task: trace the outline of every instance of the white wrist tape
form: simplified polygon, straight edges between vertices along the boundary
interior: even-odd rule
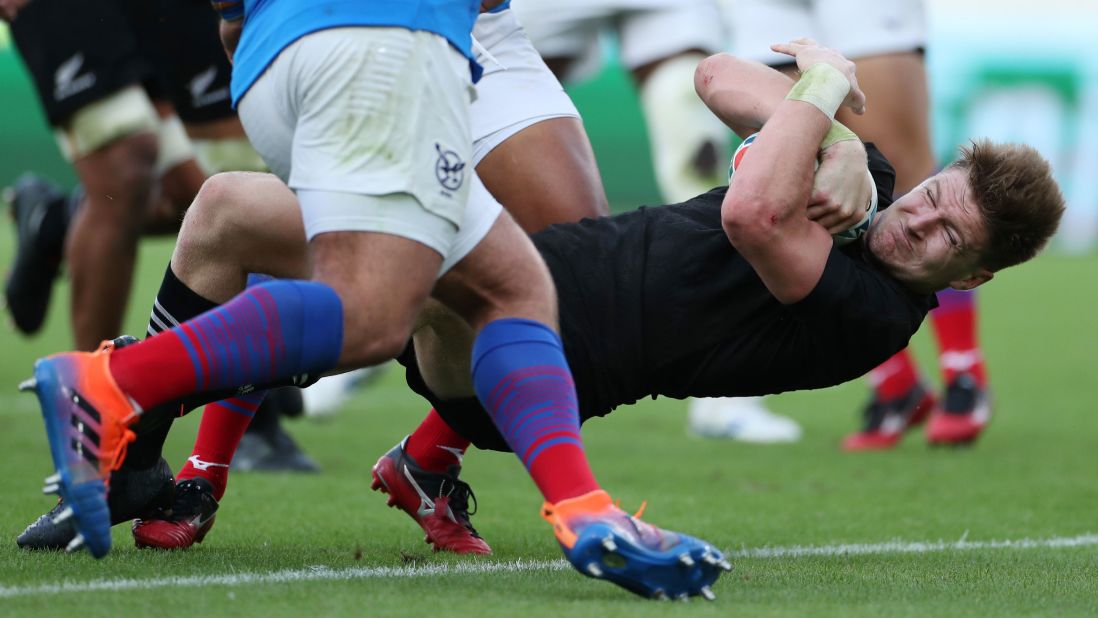
[[[803,73],[787,95],[786,99],[802,101],[813,105],[822,111],[828,117],[833,119],[836,112],[846,98],[850,90],[850,83],[846,76],[838,69],[828,64],[817,64]]]
[[[821,151],[841,141],[855,141],[859,139],[857,135],[847,127],[836,120],[832,120],[832,124],[821,143],[819,148]]]

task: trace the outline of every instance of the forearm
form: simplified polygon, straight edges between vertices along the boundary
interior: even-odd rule
[[[736,216],[735,209],[744,210],[750,230],[761,234],[761,241],[774,235],[771,229],[780,228],[788,221],[795,220],[804,214],[810,196],[817,151],[826,135],[828,144],[837,139],[857,139],[850,131],[833,121],[834,115],[841,105],[850,105],[860,113],[864,110],[864,94],[857,88],[853,64],[832,50],[821,47],[806,38],[786,44],[775,45],[773,49],[794,54],[803,53],[808,59],[797,58],[804,71],[764,125],[747,165],[741,165],[725,200],[724,216],[739,228],[743,223],[744,216]]]
[[[864,110],[864,94],[857,86],[853,64],[834,51],[823,47],[808,39],[798,39],[789,43],[773,45],[770,49],[796,57],[802,73],[798,81],[771,111],[767,103],[777,81],[766,77],[760,91],[768,94],[754,97],[750,104],[731,102],[728,112],[737,123],[752,121],[764,123],[761,133],[738,168],[722,204],[722,225],[730,241],[750,264],[771,293],[782,303],[798,302],[810,293],[818,283],[833,245],[832,237],[823,226],[810,220],[807,214],[819,145],[831,127],[835,112],[841,105],[848,105],[861,114]],[[740,82],[753,78],[741,72],[752,71],[758,80],[763,75],[749,65],[738,61],[729,76]]]
[[[735,198],[725,200],[725,218],[748,225],[752,231],[765,233],[768,228],[779,227],[791,217],[804,217],[811,193],[818,148],[821,141],[831,125],[831,120],[812,105],[799,101],[783,101],[779,103],[751,149],[750,164],[741,165],[736,174],[729,195]]]
[[[699,63],[695,73],[695,89],[701,99],[718,118],[743,137],[755,132],[772,116],[794,83],[789,77],[765,65],[723,53],[711,56]]]

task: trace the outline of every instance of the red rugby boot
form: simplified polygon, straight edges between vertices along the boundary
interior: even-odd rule
[[[163,518],[135,519],[132,530],[136,546],[140,548],[173,549],[187,549],[196,542],[202,542],[213,525],[218,507],[218,502],[214,497],[212,484],[204,478],[197,477],[181,481],[176,485],[175,494],[170,510],[163,512]]]
[[[863,430],[848,436],[844,439],[842,447],[845,451],[883,450],[894,447],[899,441],[904,431],[925,421],[935,404],[934,396],[918,383],[896,400],[883,401],[875,395],[864,411],[865,424]]]
[[[975,441],[989,422],[991,415],[991,400],[987,390],[978,385],[974,377],[966,372],[957,375],[947,387],[942,404],[934,409],[926,428],[927,441],[931,445],[967,445]]]
[[[475,496],[468,484],[458,479],[460,465],[451,466],[446,474],[423,470],[405,451],[406,438],[377,461],[372,470],[372,489],[389,494],[388,506],[398,507],[415,520],[426,533],[425,542],[432,544],[436,551],[450,551],[461,554],[491,554],[491,548],[480,536],[468,519],[475,511]],[[470,499],[474,506],[473,513],[468,511]]]

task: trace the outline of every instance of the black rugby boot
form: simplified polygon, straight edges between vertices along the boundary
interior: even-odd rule
[[[57,186],[42,178],[28,173],[20,177],[15,184],[4,191],[3,200],[11,205],[11,215],[14,221],[18,247],[13,265],[5,286],[5,301],[16,328],[25,335],[34,334],[40,329],[45,319],[55,280],[60,270],[69,218],[69,199]]]
[[[137,470],[122,468],[111,473],[108,501],[112,525],[138,518],[151,516],[164,509],[170,508],[174,496],[175,484],[170,465],[162,457],[156,464],[146,470]],[[62,550],[72,541],[76,533],[70,518],[59,517],[67,509],[63,501],[59,501],[54,507],[31,523],[17,539],[18,547],[29,550]]]

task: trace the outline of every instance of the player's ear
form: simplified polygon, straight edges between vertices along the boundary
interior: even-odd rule
[[[985,268],[980,268],[970,276],[962,279],[955,280],[950,282],[949,286],[954,289],[961,290],[971,290],[991,280],[995,276],[993,272]]]

